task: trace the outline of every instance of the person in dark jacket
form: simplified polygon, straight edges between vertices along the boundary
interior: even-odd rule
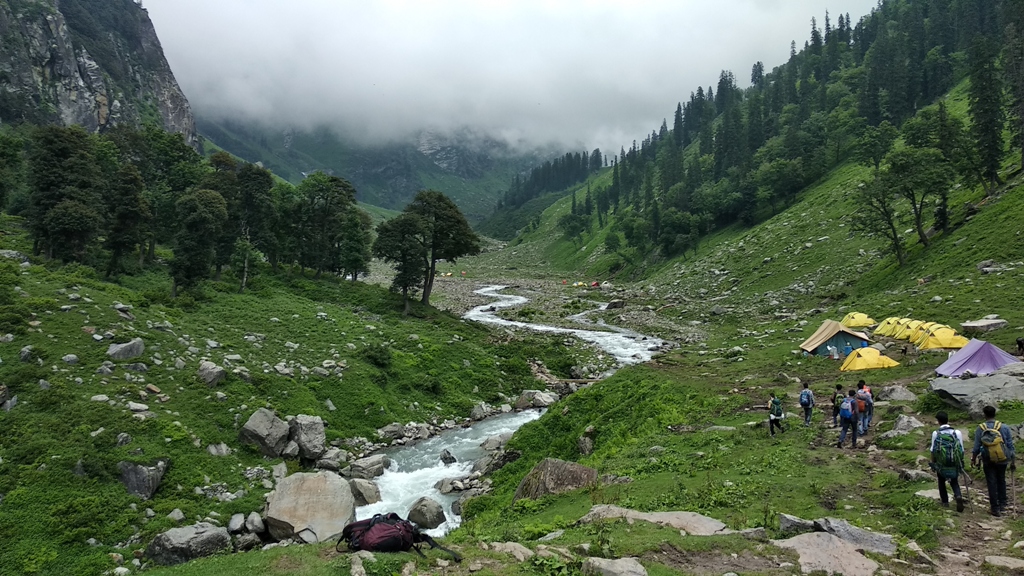
[[[839,414],[842,428],[838,442],[837,447],[842,448],[844,442],[848,431],[852,429],[852,448],[856,448],[857,444],[859,417],[860,419],[856,397],[856,391],[850,390],[847,396],[840,404],[840,412]]]
[[[842,384],[836,384],[835,391],[832,395],[831,399],[832,409],[832,427],[835,428],[839,426],[839,414],[841,401],[847,396],[842,390]]]
[[[979,457],[985,474],[990,503],[990,511],[993,516],[999,516],[1004,512],[1008,502],[1006,490],[1006,472],[1008,467],[1011,472],[1015,471],[1015,451],[1012,435],[1008,427],[995,419],[996,408],[987,405],[983,410],[986,421],[979,425],[975,433],[971,464],[976,468]]]

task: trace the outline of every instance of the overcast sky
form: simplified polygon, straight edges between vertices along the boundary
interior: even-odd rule
[[[850,13],[855,23],[875,5],[877,0],[674,0],[635,2],[595,0],[356,1],[338,0],[144,0],[173,70],[195,110],[204,115],[248,115],[276,125],[304,127],[330,123],[355,137],[380,140],[401,137],[421,129],[447,129],[468,126],[517,142],[551,143],[616,150],[656,128],[698,85],[715,85],[721,69],[733,70],[742,87],[748,84],[751,65],[761,59],[768,70],[787,60],[791,39],[803,47],[814,15],[823,29],[826,8],[835,26],[840,13]]]

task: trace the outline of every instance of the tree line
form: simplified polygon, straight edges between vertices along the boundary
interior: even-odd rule
[[[752,66],[749,87],[741,89],[733,72],[722,71],[716,85],[697,88],[686,102],[679,102],[672,120],[612,158],[611,184],[593,190],[559,223],[566,236],[574,239],[594,226],[612,222],[610,242],[618,248],[622,240],[641,257],[675,257],[697,249],[700,239],[716,228],[738,222],[750,225],[770,217],[795,201],[798,192],[840,164],[853,160],[872,166],[874,176],[859,189],[859,229],[869,233],[895,234],[907,213],[925,246],[929,227],[944,231],[949,225],[948,190],[957,182],[994,191],[999,184],[998,170],[1008,149],[1003,129],[1008,127],[1014,149],[1024,144],[1024,0],[886,0],[855,24],[848,14],[839,16],[836,25],[826,11],[823,28],[815,18],[801,51],[792,43],[788,62],[768,71],[760,61]],[[965,77],[970,80],[968,117],[955,115],[938,100]],[[902,244],[891,247],[902,265],[905,255]]]
[[[0,208],[7,206],[9,213],[24,217],[35,255],[94,266],[108,277],[136,273],[156,261],[157,245],[170,247],[171,296],[196,287],[205,279],[221,280],[222,270],[231,269],[242,292],[263,263],[274,269],[287,265],[318,277],[326,273],[354,280],[367,272],[374,254],[399,265],[394,288],[406,294],[420,289],[423,303],[428,304],[436,263],[479,251],[479,241],[454,203],[438,191],[421,191],[401,216],[379,226],[380,232],[374,238],[372,217],[357,205],[355,188],[346,180],[316,171],[296,186],[277,179],[260,165],[240,161],[225,152],[215,152],[207,160],[186,144],[183,137],[152,126],[118,126],[102,134],[89,134],[79,126],[22,126],[0,130]],[[399,226],[407,226],[400,235],[393,232]]]
[[[499,202],[497,207],[498,211],[503,208],[514,209],[545,193],[563,190],[584,180],[591,174],[601,169],[604,164],[604,158],[600,149],[595,149],[590,153],[567,153],[563,156],[546,162],[535,168],[524,178],[519,175],[515,176],[511,185]]]

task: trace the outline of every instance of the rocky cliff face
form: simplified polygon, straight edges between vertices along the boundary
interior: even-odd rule
[[[191,107],[172,74],[147,11],[132,0],[0,0],[0,123],[19,122],[77,124],[96,133],[121,123],[155,122],[170,131],[181,133],[191,146],[199,145]]]

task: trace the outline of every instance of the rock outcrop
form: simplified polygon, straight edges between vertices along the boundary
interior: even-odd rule
[[[826,574],[842,574],[846,576],[872,576],[879,568],[879,564],[861,554],[855,546],[831,534],[820,532],[799,535],[785,540],[771,541],[778,547],[793,549],[798,553],[801,571],[806,574],[820,571]]]
[[[708,536],[729,534],[734,533],[725,524],[715,519],[691,512],[684,511],[656,512],[645,513],[612,505],[596,505],[577,523],[584,524],[610,519],[625,519],[631,521],[642,521],[665,526],[686,532],[686,534],[696,536]]]
[[[606,558],[589,557],[582,564],[581,571],[584,576],[647,576],[647,571],[639,561],[635,558],[605,559]]]
[[[593,484],[597,481],[597,470],[576,463],[550,458],[546,458],[536,465],[523,479],[517,488],[513,501],[525,498],[536,499],[549,494],[558,494],[578,489]]]
[[[163,459],[150,466],[141,465],[123,461],[118,463],[118,468],[120,472],[120,480],[130,494],[137,496],[144,500],[149,500],[158,489],[169,464],[168,460]]]
[[[1004,374],[994,374],[986,376],[968,379],[961,379],[939,378],[931,381],[929,389],[937,394],[948,403],[967,411],[975,418],[981,417],[983,408],[987,405],[998,406],[1003,401],[1024,400],[1024,382],[1017,378]]]
[[[155,563],[163,565],[177,565],[198,558],[212,555],[223,550],[231,550],[231,539],[227,529],[205,522],[201,522],[191,526],[173,528],[157,536],[146,549],[146,556],[152,559]]]
[[[326,452],[326,441],[324,423],[319,416],[298,415],[289,422],[290,439],[296,443],[301,457],[310,460],[316,460]]]
[[[296,473],[281,480],[274,491],[268,495],[265,518],[265,524],[271,535],[278,540],[292,539],[308,543],[324,542],[337,537],[348,523],[354,521],[356,503],[348,482],[336,474],[322,472],[318,473]]]
[[[136,338],[126,343],[120,344],[112,344],[108,347],[107,356],[114,360],[129,360],[141,356],[145,349],[144,341],[140,338]]]

